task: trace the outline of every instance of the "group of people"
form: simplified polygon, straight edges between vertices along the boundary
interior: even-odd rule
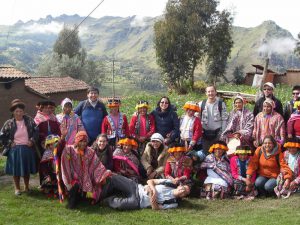
[[[300,86],[293,87],[293,97],[283,109],[282,103],[274,96],[275,86],[269,82],[264,84],[263,96],[257,100],[253,112],[247,109],[245,99],[241,96],[236,96],[233,100],[233,110],[228,114],[225,102],[218,98],[215,86],[206,86],[206,99],[200,102],[187,101],[183,107],[185,114],[179,117],[169,98],[165,96],[159,100],[155,109],[151,113],[148,101],[140,100],[135,107],[136,111],[129,121],[125,114],[121,112],[121,100],[113,98],[108,100],[107,107],[99,99],[99,89],[92,87],[88,89],[87,100],[82,101],[74,108],[72,100],[66,98],[61,102],[62,113],[55,115],[55,103],[49,100],[37,103],[37,113],[34,119],[25,114],[25,105],[19,98],[12,101],[10,109],[12,116],[2,127],[0,136],[4,147],[3,154],[7,156],[5,173],[13,176],[16,196],[21,194],[20,177],[24,178],[25,192],[29,191],[29,175],[39,172],[40,190],[48,195],[58,197],[62,202],[67,196],[69,208],[75,208],[78,202],[87,199],[93,204],[101,201],[115,209],[136,209],[150,207],[154,209],[167,209],[177,207],[179,199],[191,194],[209,199],[232,197],[239,199],[254,199],[257,195],[264,196],[275,195],[286,198],[300,189],[300,98]],[[231,141],[240,143],[232,149]]]

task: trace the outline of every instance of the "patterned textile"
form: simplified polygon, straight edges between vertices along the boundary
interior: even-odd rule
[[[228,121],[227,126],[221,136],[221,139],[229,141],[227,136],[232,134],[236,132],[237,132],[242,135],[241,136],[240,141],[241,139],[241,144],[244,145],[252,146],[252,135],[254,119],[253,113],[248,110],[249,109],[243,108],[242,112],[238,110],[238,111],[234,110],[230,113]]]
[[[139,161],[135,154],[133,154],[132,150],[131,152],[126,154],[121,148],[117,148],[114,152],[113,154],[113,158],[114,170],[115,172],[124,176],[128,178],[133,179],[137,181],[139,180],[140,173],[139,172]]]
[[[278,142],[283,143],[285,138],[285,125],[283,117],[278,113],[274,111],[270,115],[266,115],[262,112],[258,114],[255,118],[253,133],[253,139],[257,141],[259,146],[262,144],[264,137],[268,135],[272,135],[275,139]]]
[[[85,131],[84,127],[80,119],[80,117],[73,112],[72,111],[70,115],[63,115],[62,118],[60,127],[62,128],[66,128],[67,130],[67,134],[65,138],[67,146],[68,145],[73,145],[75,140],[76,133],[77,133],[80,131]]]
[[[179,178],[185,176],[186,179],[190,179],[191,172],[192,170],[192,159],[187,156],[183,155],[178,159],[176,159],[172,154],[167,160],[167,162],[165,168],[165,176],[168,178],[170,176],[174,178]]]
[[[227,186],[232,186],[233,182],[232,175],[231,177],[231,172],[230,168],[229,161],[226,154],[223,155],[220,160],[217,160],[214,155],[213,153],[211,154],[209,154],[202,163],[200,167],[202,168],[200,169],[211,169],[221,178],[229,185]]]
[[[43,122],[50,120],[53,121],[57,121],[57,119],[54,114],[49,115],[44,113],[40,111],[37,111],[37,113],[34,119],[34,120],[36,124],[37,125],[38,125]]]
[[[102,189],[102,186],[105,182],[107,177],[111,176],[111,171],[107,170],[100,161],[97,156],[95,151],[88,146],[84,151],[84,155],[81,156],[73,146],[66,146],[64,150],[61,158],[61,162],[62,178],[64,183],[68,190],[70,190],[74,184],[78,184],[82,192],[88,192],[92,193],[92,197],[95,201],[99,200]]]

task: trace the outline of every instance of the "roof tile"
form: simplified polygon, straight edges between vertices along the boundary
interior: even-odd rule
[[[0,78],[9,78],[7,79],[12,78],[21,78],[26,79],[31,77],[30,75],[26,73],[16,69],[12,66],[8,65],[0,65]]]

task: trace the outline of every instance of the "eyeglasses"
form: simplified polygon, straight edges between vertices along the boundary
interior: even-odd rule
[[[160,101],[162,102],[159,103],[164,104],[169,104],[169,102]]]
[[[267,91],[272,91],[274,89],[270,88],[265,88],[262,90]]]
[[[292,95],[299,95],[300,93],[298,92],[293,92]]]

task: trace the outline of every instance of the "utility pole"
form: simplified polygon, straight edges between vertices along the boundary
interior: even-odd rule
[[[113,94],[113,98],[115,98],[115,91],[114,78],[114,64],[115,60],[113,57],[112,71],[112,80]]]

